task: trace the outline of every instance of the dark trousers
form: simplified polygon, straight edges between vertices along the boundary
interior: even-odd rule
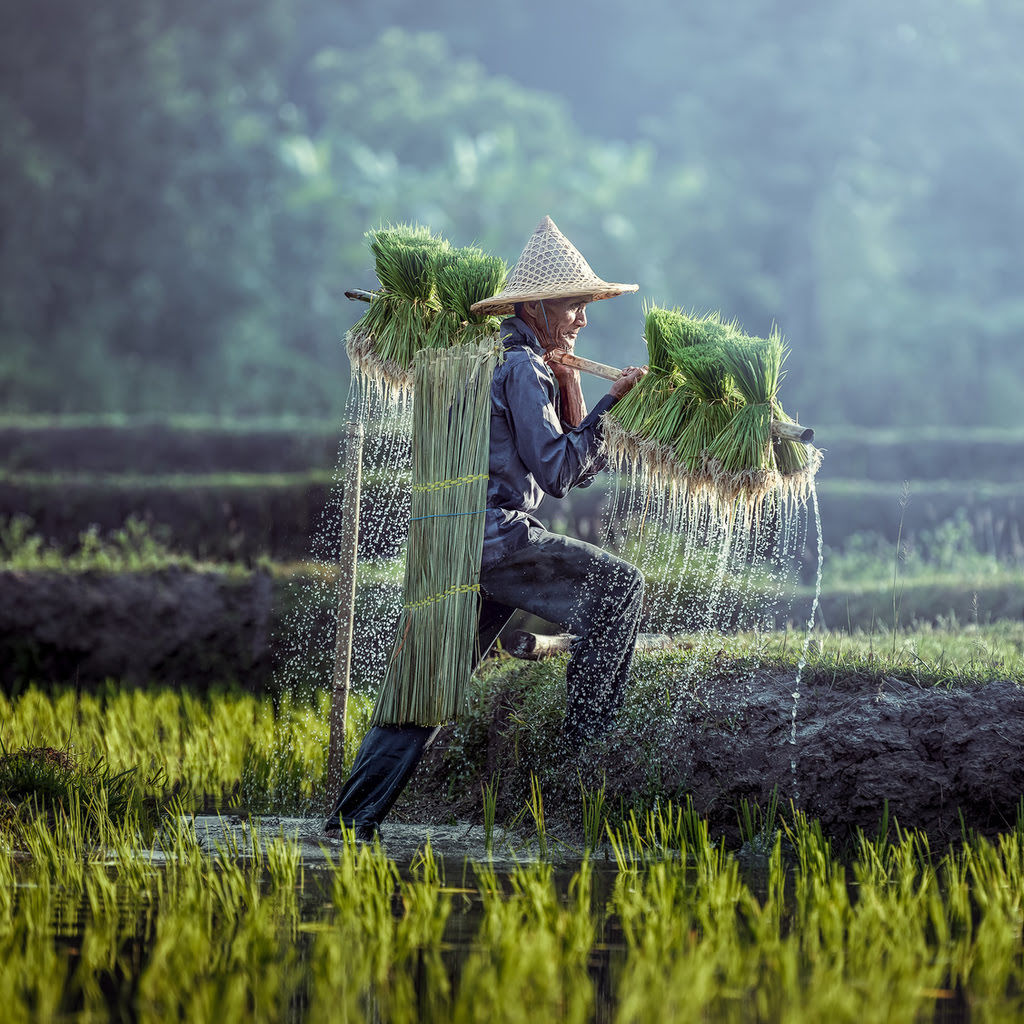
[[[544,532],[534,542],[480,573],[482,602],[475,662],[486,655],[512,614],[519,609],[556,623],[574,635],[567,671],[567,708],[562,730],[569,742],[578,743],[608,730],[622,701],[639,628],[643,590],[643,576],[634,566],[592,544]],[[409,725],[371,728],[361,745],[334,814],[326,821],[326,828],[337,827],[340,821],[360,829],[375,828],[388,813],[439,729]]]

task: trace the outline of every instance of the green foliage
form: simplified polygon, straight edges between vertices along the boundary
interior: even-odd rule
[[[828,551],[827,570],[830,579],[850,584],[875,582],[887,572],[891,580],[894,557],[898,559],[898,573],[902,581],[926,580],[949,575],[967,578],[1011,576],[1016,575],[1017,569],[1013,562],[981,549],[974,529],[963,509],[934,527],[920,529],[897,545],[875,532],[858,531],[848,537],[840,549]]]
[[[129,516],[123,527],[113,532],[108,539],[101,538],[98,529],[94,524],[80,534],[77,549],[69,553],[52,544],[48,544],[34,530],[33,520],[26,516],[16,516],[0,525],[0,569],[19,571],[45,571],[74,572],[91,571],[114,572],[150,572],[174,566],[196,569],[201,563],[191,557],[171,551],[162,540],[154,536],[149,525],[137,517]]]
[[[695,309],[730,309],[759,332],[780,321],[798,354],[789,389],[803,421],[1015,423],[1024,307],[1017,288],[1024,207],[1015,189],[1024,157],[1018,138],[1006,134],[1024,92],[1018,52],[1024,25],[1012,0],[953,4],[941,20],[925,18],[912,6],[869,0],[854,19],[845,5],[821,5],[810,13],[778,0],[755,0],[681,21],[669,0],[648,3],[641,29],[606,16],[571,25],[536,4],[494,13],[443,0],[427,16],[409,0],[345,10],[320,0],[296,9],[280,0],[257,0],[239,17],[233,7],[141,0],[129,12],[114,4],[46,0],[46,17],[11,16],[0,44],[0,163],[4,238],[0,244],[0,397],[8,410],[338,413],[347,373],[338,341],[352,318],[340,294],[367,273],[361,238],[367,224],[407,220],[512,257],[538,216],[549,211],[597,268],[640,283],[643,295],[683,295]],[[637,306],[624,297],[594,315],[593,355],[618,362]],[[604,53],[600,74],[566,75],[559,42],[568,32],[583,53]],[[872,387],[850,387],[850,366]],[[685,88],[672,76],[686,66]]]

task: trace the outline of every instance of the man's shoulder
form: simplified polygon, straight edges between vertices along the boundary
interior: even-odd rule
[[[515,346],[506,349],[503,361],[496,370],[495,380],[504,383],[519,385],[532,383],[550,384],[554,379],[550,369],[540,356],[530,348],[525,346]]]

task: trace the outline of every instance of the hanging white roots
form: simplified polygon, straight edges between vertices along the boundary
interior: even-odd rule
[[[756,523],[766,506],[770,508],[782,503],[806,504],[823,456],[821,451],[807,444],[807,462],[796,472],[784,474],[776,470],[725,471],[716,461],[706,455],[698,471],[693,471],[678,458],[672,448],[625,431],[613,416],[605,415],[602,420],[604,438],[603,449],[611,470],[638,479],[638,485],[649,491],[665,491],[681,500],[706,506],[725,520],[732,520],[738,513],[750,523]]]

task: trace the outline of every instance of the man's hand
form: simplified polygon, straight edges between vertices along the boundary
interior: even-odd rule
[[[648,368],[629,366],[622,370],[621,376],[614,381],[608,393],[618,400],[631,390],[648,372]]]

